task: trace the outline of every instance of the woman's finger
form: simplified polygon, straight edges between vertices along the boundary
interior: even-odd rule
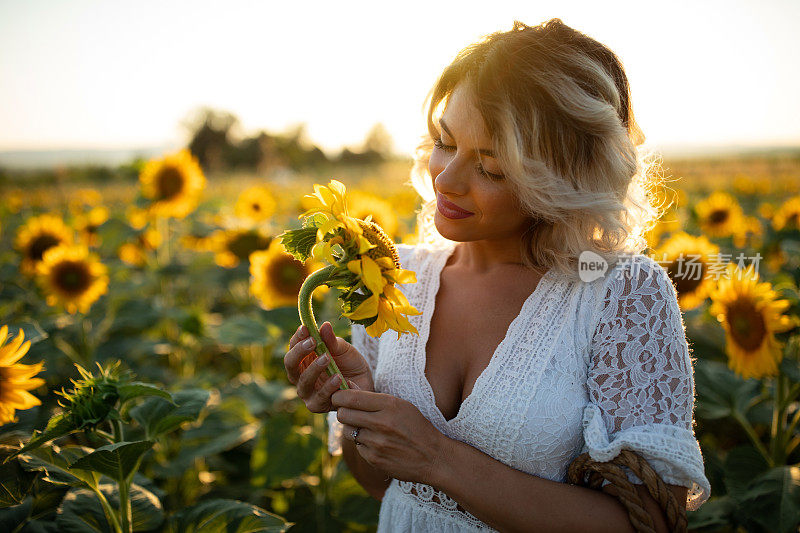
[[[301,373],[297,382],[297,392],[299,397],[305,401],[310,400],[315,391],[315,385],[320,375],[328,365],[329,359],[328,354],[318,358],[312,363]]]
[[[353,431],[357,427],[352,425],[342,423],[342,428],[343,434],[347,440],[353,441]],[[359,430],[357,440],[360,447],[366,444],[364,440],[368,435],[369,430],[363,427]]]
[[[339,374],[334,374],[325,381],[322,387],[319,388],[311,399],[306,404],[309,409],[314,412],[328,412],[332,409],[331,397],[333,393],[340,389],[341,378]]]
[[[309,336],[308,330],[306,326],[301,324],[301,326],[297,329],[295,333],[291,338],[289,342],[290,348],[294,347],[295,344]]]
[[[332,325],[327,321],[322,324],[320,328],[320,336],[325,344],[334,356],[338,357],[340,355],[345,352],[348,346],[346,342],[341,337],[336,337],[333,331]]]
[[[300,364],[302,360],[314,351],[315,343],[313,337],[309,337],[298,343],[288,351],[284,357],[284,363],[288,378],[290,383],[297,384],[304,367],[302,369]]]

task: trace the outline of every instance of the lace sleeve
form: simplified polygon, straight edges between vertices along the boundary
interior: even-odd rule
[[[362,325],[356,324],[352,324],[351,329],[351,344],[362,354],[369,364],[373,377],[375,376],[377,365],[380,338],[374,338],[366,333],[366,328]],[[338,420],[336,410],[327,413],[328,429],[328,445],[329,453],[333,455],[339,455],[342,453],[341,444],[341,439],[343,426]],[[410,262],[414,247],[410,245],[398,244],[397,249],[402,267],[406,269],[413,269],[407,264]]]
[[[624,448],[632,450],[644,457],[666,483],[688,487],[687,509],[696,510],[710,496],[710,485],[705,475],[702,454],[693,430],[694,390],[693,368],[675,289],[665,270],[646,256],[638,256],[628,267],[614,269],[605,283],[605,295],[599,307],[596,326],[591,343],[588,382],[589,401],[583,416],[584,445],[582,453],[588,451],[595,461],[609,461]],[[628,469],[628,480],[642,485],[641,480]]]

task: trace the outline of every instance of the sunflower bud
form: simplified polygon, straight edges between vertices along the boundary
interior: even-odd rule
[[[77,380],[71,380],[74,386],[70,392],[63,391],[55,393],[63,397],[65,401],[59,401],[59,405],[67,412],[73,425],[77,428],[94,427],[104,422],[115,407],[119,397],[118,388],[122,381],[119,371],[119,362],[106,369],[102,368],[98,363],[99,375],[95,376],[80,366],[76,365],[83,379]]]

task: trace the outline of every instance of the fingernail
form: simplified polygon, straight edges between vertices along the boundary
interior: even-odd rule
[[[327,354],[323,354],[325,355],[320,356],[316,359],[316,363],[321,366],[325,366],[328,362],[328,358]]]
[[[314,347],[315,341],[313,338],[309,338],[302,342],[302,344],[303,348],[308,349],[310,349]]]
[[[339,374],[335,374],[330,380],[331,385],[332,384],[336,384],[339,383],[340,379],[340,375]]]
[[[348,381],[349,384],[351,388],[355,389],[360,390],[360,387],[353,382],[352,381]]]

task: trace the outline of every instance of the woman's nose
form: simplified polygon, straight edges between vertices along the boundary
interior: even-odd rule
[[[435,187],[439,192],[447,194],[462,195],[466,193],[468,186],[468,175],[467,177],[468,168],[460,162],[454,157],[449,159],[441,170],[434,178],[434,183]]]

